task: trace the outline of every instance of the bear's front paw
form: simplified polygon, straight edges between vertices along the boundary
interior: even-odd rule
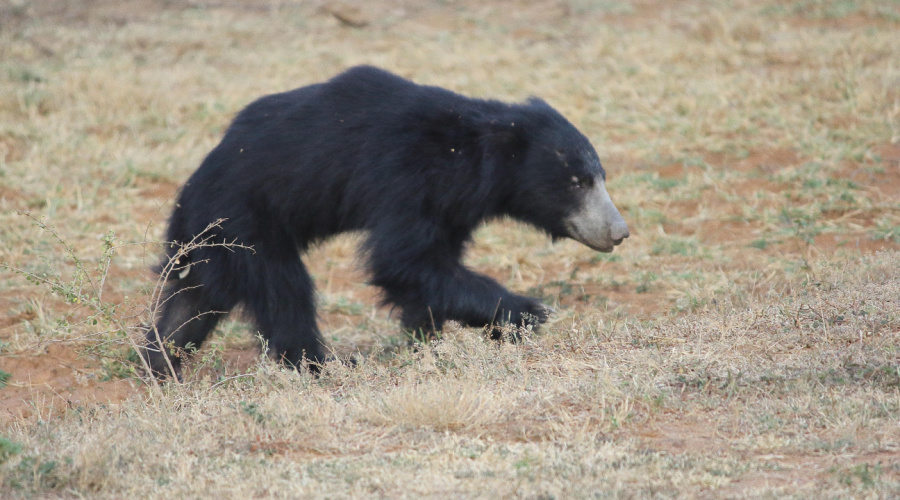
[[[491,328],[491,337],[494,339],[501,339],[505,333],[509,333],[511,340],[518,340],[519,336],[517,329],[519,327],[537,326],[546,322],[553,309],[536,299],[528,297],[516,297],[515,301],[509,301],[506,306],[502,308],[500,322],[498,323],[507,324],[506,328],[496,325]]]
[[[525,306],[518,314],[518,321],[513,322],[518,326],[526,326],[528,325],[537,326],[546,322],[553,311],[553,309],[536,299],[524,297],[525,301]]]

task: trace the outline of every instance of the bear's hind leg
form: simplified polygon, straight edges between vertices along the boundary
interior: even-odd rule
[[[326,360],[316,320],[314,283],[299,256],[293,252],[276,258],[261,254],[254,257],[255,268],[243,285],[247,309],[255,319],[261,334],[268,345],[269,354],[281,362],[300,367],[304,359],[312,363],[311,369],[315,371]]]
[[[196,349],[200,346],[222,317],[228,314],[235,304],[234,300],[215,300],[210,294],[210,289],[197,282],[190,276],[185,279],[181,279],[168,283],[165,298],[160,305],[161,313],[155,325],[147,334],[147,343],[144,354],[153,375],[162,378],[172,375],[173,368],[175,376],[180,378],[180,367],[186,354],[185,349]]]

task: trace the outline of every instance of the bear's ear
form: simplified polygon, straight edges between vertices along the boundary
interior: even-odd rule
[[[553,109],[546,101],[541,98],[534,96],[532,96],[527,99],[526,104],[535,107],[541,107]]]
[[[527,141],[525,137],[523,124],[510,120],[492,120],[488,125],[482,137],[482,142],[487,154],[497,157],[512,159],[523,156],[527,145]]]

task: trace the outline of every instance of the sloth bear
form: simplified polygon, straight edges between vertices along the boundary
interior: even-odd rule
[[[326,82],[260,98],[238,114],[224,136],[182,188],[169,222],[167,258],[176,263],[163,293],[158,320],[147,336],[146,358],[153,373],[164,376],[170,372],[167,356],[190,345],[198,348],[220,319],[239,304],[245,307],[275,358],[298,367],[306,360],[314,370],[326,359],[316,320],[314,283],[299,256],[314,243],[344,231],[365,231],[363,253],[373,284],[383,288],[385,302],[400,308],[403,327],[424,334],[440,329],[447,319],[478,328],[500,324],[538,324],[546,321],[549,309],[536,299],[513,294],[495,281],[463,267],[461,257],[474,229],[484,222],[506,216],[528,223],[556,238],[572,238],[598,251],[609,252],[629,236],[628,227],[605,190],[605,172],[590,141],[546,102],[535,97],[519,104],[469,98],[435,86],[422,86],[375,67],[354,67]],[[182,357],[168,356],[177,375]],[[252,250],[229,247],[222,242],[247,246]],[[194,241],[187,253],[177,251]]]

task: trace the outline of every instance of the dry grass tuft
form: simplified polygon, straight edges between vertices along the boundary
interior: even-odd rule
[[[362,401],[362,414],[376,424],[398,426],[404,428],[421,428],[439,431],[468,431],[498,422],[505,408],[497,395],[480,388],[469,381],[440,377],[417,382],[405,381],[373,401]]]

